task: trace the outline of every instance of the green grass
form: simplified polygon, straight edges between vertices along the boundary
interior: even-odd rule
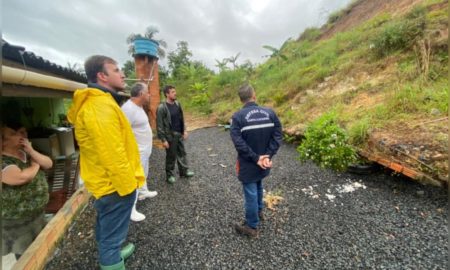
[[[428,0],[406,15],[400,17],[387,13],[381,13],[349,31],[338,33],[326,40],[318,40],[319,28],[310,28],[300,35],[299,39],[289,41],[283,48],[282,52],[289,61],[270,59],[256,67],[251,74],[241,69],[224,71],[211,77],[207,82],[207,87],[211,111],[215,113],[221,121],[226,121],[241,105],[237,96],[237,90],[243,82],[250,82],[256,89],[258,102],[262,105],[270,104],[274,106],[284,126],[306,125],[325,112],[333,108],[339,123],[348,130],[350,144],[363,145],[372,128],[382,128],[398,120],[424,118],[436,116],[436,109],[444,116],[448,111],[448,44],[433,49],[430,61],[430,70],[428,75],[421,74],[417,66],[417,57],[412,46],[417,38],[422,38],[424,34],[443,27],[447,22],[447,10],[436,10],[429,12],[426,7],[444,1]],[[367,80],[355,81],[353,87],[357,89],[345,91],[341,96],[331,97],[320,91],[318,85],[325,82],[329,76],[336,82],[346,81],[350,78],[356,78],[360,73],[365,73],[368,79],[380,76],[381,80],[371,81]],[[385,99],[379,104],[373,104],[368,107],[350,108],[351,103],[363,94],[370,97],[374,95]],[[190,101],[193,97],[188,95],[185,100],[190,108],[197,109]],[[306,95],[306,90],[313,90],[316,95]],[[386,66],[391,68],[387,73]],[[299,104],[300,96],[303,102]]]

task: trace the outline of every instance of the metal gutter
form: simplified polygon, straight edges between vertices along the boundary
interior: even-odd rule
[[[60,91],[66,91],[73,92],[77,89],[86,88],[87,85],[73,81],[55,77],[42,74],[26,70],[6,66],[2,66],[2,79],[3,83],[15,84],[16,85],[31,86],[43,88],[52,89]]]

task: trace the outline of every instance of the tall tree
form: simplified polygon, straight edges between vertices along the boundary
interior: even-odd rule
[[[232,56],[228,58],[227,57],[228,62],[230,62],[233,66],[233,67],[235,70],[238,66],[236,62],[239,56],[240,56],[240,52],[238,53],[234,56]]]
[[[135,34],[133,33],[128,36],[126,41],[129,46],[128,53],[131,55],[135,54],[134,53],[134,40],[137,38],[147,38],[154,41],[158,42],[159,46],[158,47],[158,51],[157,53],[159,58],[163,59],[166,55],[165,50],[162,48],[167,48],[167,44],[164,40],[160,39],[155,39],[155,35],[159,32],[158,28],[154,26],[150,26],[148,27],[147,27],[144,35],[139,34]]]
[[[215,66],[219,68],[219,72],[223,72],[222,71],[227,69],[227,66],[226,66],[229,60],[228,58],[225,58],[221,61],[220,61],[216,59],[215,60],[217,64]]]
[[[127,60],[124,64],[122,68],[122,70],[125,76],[128,77],[132,74],[135,73],[135,62],[130,60]]]
[[[168,65],[172,76],[176,77],[180,75],[180,68],[183,66],[189,66],[191,62],[190,57],[192,56],[192,52],[188,50],[188,42],[186,41],[178,41],[177,44],[177,49],[174,51],[169,53],[168,56]]]

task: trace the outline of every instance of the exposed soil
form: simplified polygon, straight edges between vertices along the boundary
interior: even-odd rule
[[[421,0],[397,0],[393,1],[379,0],[363,0],[354,5],[347,15],[340,18],[333,26],[328,29],[322,29],[325,30],[320,37],[320,39],[326,39],[338,32],[341,32],[349,30],[354,27],[357,26],[376,15],[385,11],[389,11],[391,13],[400,15],[405,13],[411,9],[415,5],[423,1]],[[327,25],[323,26],[327,28]]]

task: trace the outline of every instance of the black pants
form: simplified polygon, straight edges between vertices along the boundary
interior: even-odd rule
[[[168,141],[170,147],[166,149],[166,175],[168,179],[171,176],[175,176],[175,163],[179,164],[178,165],[178,169],[180,176],[184,176],[188,169],[186,154],[184,145],[184,141],[181,133],[173,132],[173,141]]]

